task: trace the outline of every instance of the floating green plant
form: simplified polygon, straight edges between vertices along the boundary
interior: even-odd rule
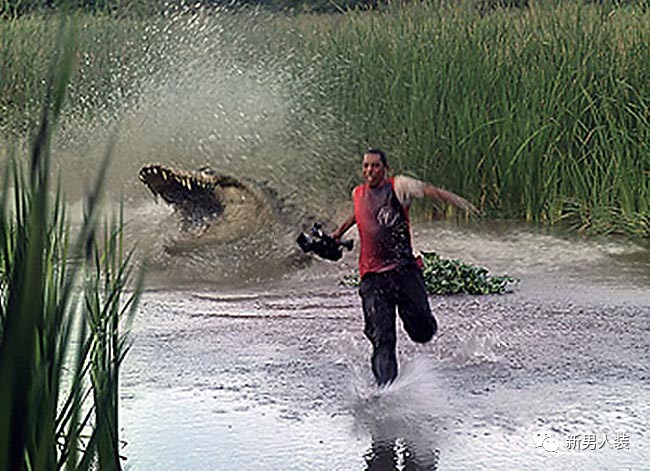
[[[479,267],[457,260],[444,259],[434,252],[422,252],[423,266],[423,276],[427,291],[431,294],[470,294],[474,295],[491,294],[502,294],[508,291],[511,285],[516,284],[518,280],[507,275],[491,275],[485,267]],[[358,274],[345,275],[340,283],[349,286],[357,286],[361,283]]]

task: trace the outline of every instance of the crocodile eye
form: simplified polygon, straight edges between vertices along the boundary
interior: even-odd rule
[[[211,168],[208,166],[203,166],[198,169],[199,173],[200,173],[207,176],[213,176],[215,175],[215,171]]]

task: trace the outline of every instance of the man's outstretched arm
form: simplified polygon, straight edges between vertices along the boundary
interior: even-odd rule
[[[478,208],[462,197],[444,189],[427,184],[424,189],[424,196],[434,200],[441,201],[451,205],[457,208],[465,210],[472,214],[479,214]]]
[[[341,225],[338,229],[331,233],[331,237],[338,241],[341,239],[341,238],[356,222],[354,213],[352,213]]]

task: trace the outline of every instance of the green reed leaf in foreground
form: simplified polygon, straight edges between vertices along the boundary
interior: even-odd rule
[[[434,252],[422,252],[423,266],[423,277],[427,291],[431,294],[443,295],[452,294],[470,294],[474,295],[491,294],[502,294],[508,291],[511,285],[519,281],[507,275],[494,276],[485,268],[476,266],[457,260],[444,259]],[[345,275],[341,283],[348,286],[357,286],[361,283],[358,274]]]
[[[67,83],[72,72],[74,48],[74,28],[63,21],[56,47],[55,62],[46,85],[40,123],[32,144],[30,158],[13,157],[5,173],[0,206],[0,396],[3,412],[0,416],[0,469],[15,470],[90,469],[121,470],[117,416],[119,367],[128,348],[128,330],[141,290],[141,277],[136,279],[131,256],[122,254],[122,219],[109,223],[102,241],[97,235],[98,202],[109,156],[100,169],[99,176],[88,196],[84,222],[71,244],[65,204],[60,191],[52,198],[50,191],[50,146],[54,126],[60,114]],[[25,172],[24,162],[30,162]]]

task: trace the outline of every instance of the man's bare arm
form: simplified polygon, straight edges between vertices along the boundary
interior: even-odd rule
[[[338,240],[356,223],[354,212],[341,224],[341,226],[330,235],[333,239]]]
[[[475,206],[462,197],[444,189],[427,184],[424,189],[424,195],[429,198],[447,203],[457,208],[465,210],[473,214],[478,214],[479,212]]]

